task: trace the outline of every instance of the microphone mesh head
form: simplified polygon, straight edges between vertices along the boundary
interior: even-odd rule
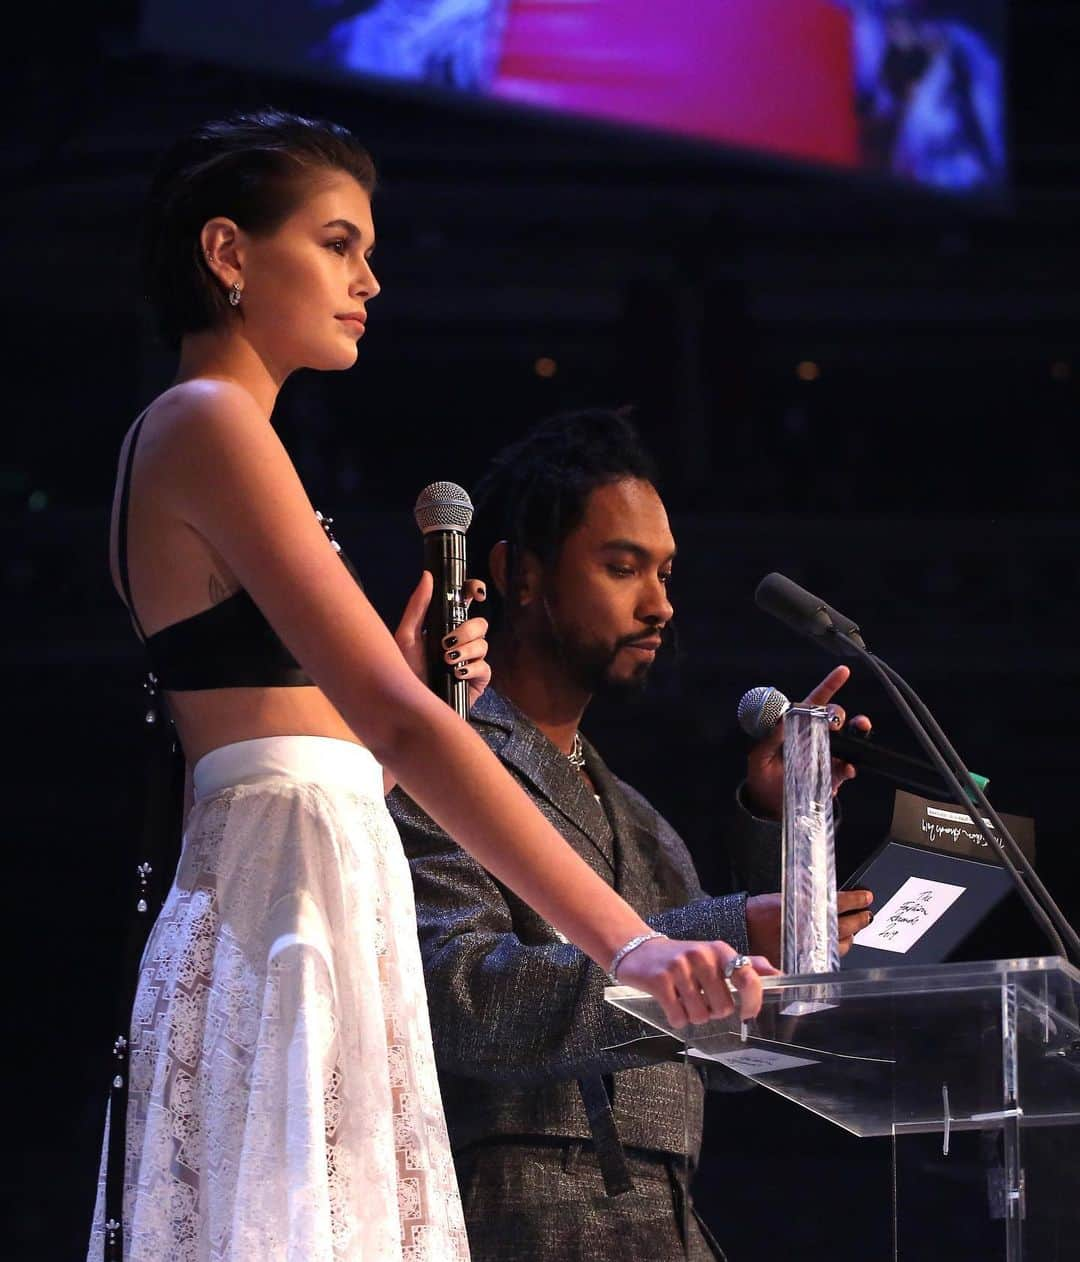
[[[467,492],[460,486],[451,482],[440,481],[431,484],[422,490],[416,502],[414,514],[417,525],[424,534],[437,530],[452,530],[464,533],[469,529],[473,515],[473,505]]]
[[[740,727],[750,736],[756,740],[760,740],[770,734],[792,703],[779,690],[770,686],[758,686],[747,691],[738,702],[737,716]]]

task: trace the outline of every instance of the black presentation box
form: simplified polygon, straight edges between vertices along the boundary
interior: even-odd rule
[[[937,802],[898,789],[889,834],[881,845],[844,884],[844,888],[868,888],[874,893],[874,921],[857,935],[851,948],[841,961],[843,969],[863,969],[941,962],[1013,888],[1012,878],[974,826],[971,815],[953,803]],[[1032,864],[1035,856],[1033,819],[999,813],[1000,818]]]

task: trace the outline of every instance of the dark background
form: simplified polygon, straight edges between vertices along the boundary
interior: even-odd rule
[[[683,831],[709,884],[723,881],[716,844],[746,752],[732,719],[741,691],[764,682],[801,695],[831,663],[753,609],[752,590],[765,571],[782,570],[859,619],[871,644],[917,685],[1001,810],[1035,815],[1041,873],[1075,921],[1080,910],[1073,857],[1078,595],[1074,421],[1078,400],[1080,147],[1073,85],[1080,7],[1040,0],[1010,6],[1014,194],[1003,204],[976,203],[589,126],[361,87],[330,87],[139,52],[136,4],[111,1],[77,10],[24,12],[10,31],[3,248],[7,413],[0,476],[8,740],[6,802],[12,990],[8,1016],[9,1215],[3,1256],[48,1262],[80,1256],[90,1216],[115,982],[143,796],[142,660],[106,574],[106,511],[121,434],[172,372],[138,302],[134,261],[140,193],[158,151],[184,128],[235,107],[271,103],[344,121],[371,146],[384,181],[376,203],[381,294],[355,372],[291,380],[280,401],[280,431],[387,619],[395,621],[421,560],[410,508],[420,488],[437,477],[473,484],[490,451],[551,410],[598,403],[637,403],[642,431],[659,460],[680,551],[674,591],[682,649],[638,707],[591,711],[586,727],[615,770],[642,789]],[[735,1262],[843,1255],[890,1257],[891,1170],[884,1141],[857,1141],[760,1091],[713,1100],[698,1200]],[[841,878],[884,836],[892,789],[865,776],[844,791]],[[1005,905],[963,948],[968,959],[1043,953],[1043,942],[1014,905]],[[908,743],[873,682],[856,674],[842,700],[874,715],[882,740]],[[953,1176],[978,1194],[977,1153],[959,1151]],[[951,1259],[995,1256],[967,1234],[942,1247]]]

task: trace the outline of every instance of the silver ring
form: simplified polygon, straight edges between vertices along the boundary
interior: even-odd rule
[[[724,965],[723,972],[725,980],[730,980],[735,970],[745,967],[752,966],[753,962],[750,956],[743,954],[738,954],[733,957]]]

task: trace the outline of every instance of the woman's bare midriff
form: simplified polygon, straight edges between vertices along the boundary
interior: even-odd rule
[[[235,742],[262,737],[304,735],[327,737],[361,743],[328,698],[315,686],[304,687],[236,688],[166,693],[167,699],[189,768],[210,750]]]

